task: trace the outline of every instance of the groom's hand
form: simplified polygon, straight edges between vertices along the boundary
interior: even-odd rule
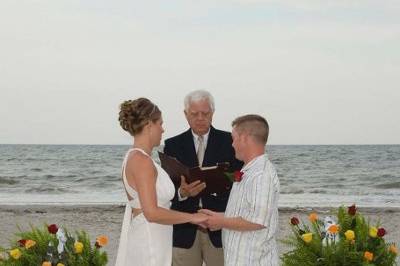
[[[223,226],[224,218],[224,213],[216,212],[206,209],[200,209],[199,212],[204,214],[208,215],[208,220],[207,218],[206,224],[210,231],[214,231],[221,230]]]
[[[198,180],[188,184],[184,176],[181,176],[181,184],[179,190],[180,195],[184,198],[189,197],[194,197],[198,195],[201,191],[205,189],[206,185],[204,182],[201,182]]]

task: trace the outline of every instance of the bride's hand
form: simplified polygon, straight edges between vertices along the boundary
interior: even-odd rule
[[[204,225],[208,218],[208,216],[202,213],[193,213],[192,216],[191,223],[199,225],[203,227],[204,227]]]

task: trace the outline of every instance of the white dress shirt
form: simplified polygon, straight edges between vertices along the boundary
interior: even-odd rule
[[[275,169],[265,153],[255,158],[244,166],[241,171],[244,173],[240,182],[235,182],[232,188],[225,213],[225,217],[240,217],[245,220],[254,223],[265,226],[263,229],[251,231],[241,231],[222,229],[222,241],[224,249],[224,258],[226,266],[278,266],[278,254],[275,237],[277,232],[278,218],[279,180]]]

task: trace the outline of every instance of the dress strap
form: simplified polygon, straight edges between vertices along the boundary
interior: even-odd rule
[[[127,180],[126,173],[126,166],[128,158],[130,153],[136,150],[147,156],[152,160],[152,161],[154,165],[154,161],[151,157],[151,156],[146,153],[143,149],[139,148],[132,148],[128,150],[125,156],[122,167],[122,177],[125,188],[128,194],[132,199],[136,199],[137,198],[137,194],[136,190],[132,188],[129,184]],[[132,201],[131,199],[130,201]]]
[[[151,156],[146,153],[143,149],[139,148],[130,148],[127,152],[123,161],[123,162],[122,166],[125,173],[125,168],[129,155],[131,152],[136,150],[147,156],[151,158]]]
[[[149,156],[147,157],[152,157],[150,155],[146,153],[143,149],[139,148],[131,148],[129,151],[129,152],[135,150],[139,151],[145,155]]]

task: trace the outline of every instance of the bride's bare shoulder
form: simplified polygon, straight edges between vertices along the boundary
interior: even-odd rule
[[[128,156],[126,167],[127,171],[135,175],[138,173],[149,172],[154,172],[154,165],[151,158],[147,155],[146,155],[139,151],[132,151]]]

